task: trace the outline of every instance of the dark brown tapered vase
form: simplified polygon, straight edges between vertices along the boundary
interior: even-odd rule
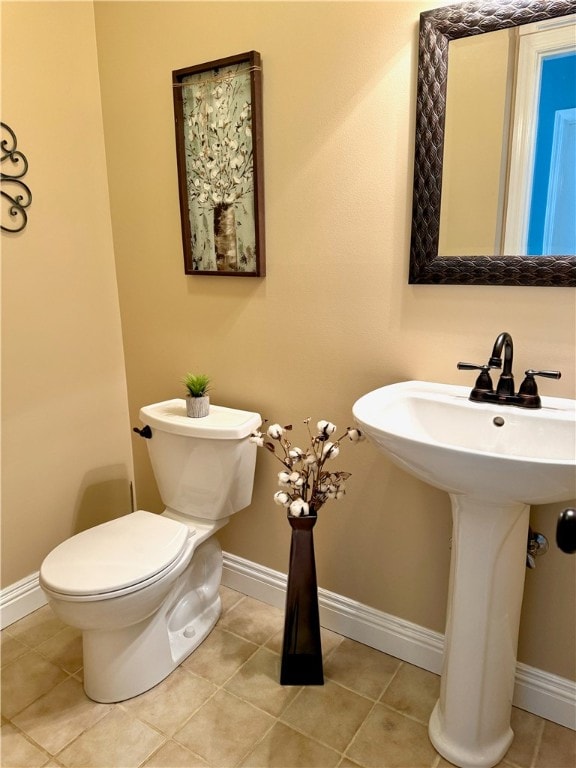
[[[317,520],[317,514],[297,517],[288,514],[288,520],[292,529],[288,578],[280,681],[280,685],[324,685],[323,673],[318,597],[313,536],[313,528]]]

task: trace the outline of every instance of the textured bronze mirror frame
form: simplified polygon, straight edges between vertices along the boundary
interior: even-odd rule
[[[460,256],[438,257],[447,76],[448,72],[448,45],[450,40],[576,13],[576,0],[481,0],[453,5],[422,13],[420,17],[414,177],[409,283],[541,286],[576,286],[576,256]]]

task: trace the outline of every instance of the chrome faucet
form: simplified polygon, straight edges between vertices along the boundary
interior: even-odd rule
[[[516,394],[514,390],[514,379],[512,370],[513,360],[513,341],[511,335],[505,331],[498,335],[495,341],[490,359],[486,365],[458,362],[457,368],[463,370],[481,370],[468,399],[477,402],[488,402],[505,405],[510,405],[527,408],[541,408],[541,402],[534,376],[558,379],[562,376],[560,372],[546,370],[538,371],[530,369],[525,372],[525,378]],[[503,369],[495,391],[490,374],[491,369]]]

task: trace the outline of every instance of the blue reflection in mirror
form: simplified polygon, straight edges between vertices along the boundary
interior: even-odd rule
[[[542,64],[538,119],[527,248],[527,255],[576,254],[576,52],[543,57]]]

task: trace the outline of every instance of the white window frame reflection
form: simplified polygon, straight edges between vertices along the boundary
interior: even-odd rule
[[[514,114],[512,125],[509,182],[507,198],[503,252],[509,254],[527,254],[527,246],[537,133],[537,120],[540,92],[540,84],[543,59],[576,50],[576,14],[549,21],[525,25],[519,28],[520,41],[518,49],[518,59]]]

